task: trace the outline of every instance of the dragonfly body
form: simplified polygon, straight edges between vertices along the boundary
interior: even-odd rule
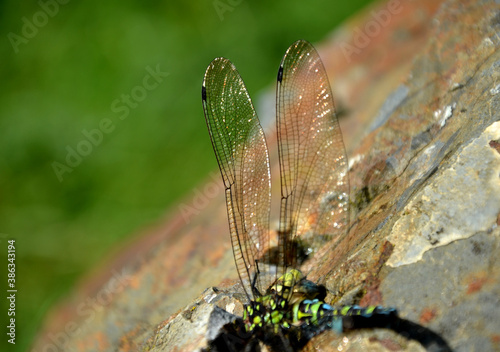
[[[243,318],[247,331],[251,331],[258,327],[262,327],[266,324],[273,326],[276,332],[279,328],[286,329],[304,324],[320,326],[322,322],[328,322],[333,330],[339,333],[345,330],[343,323],[346,318],[358,317],[368,319],[381,317],[386,318],[394,317],[398,312],[393,308],[386,308],[379,306],[370,306],[365,308],[358,306],[344,306],[340,308],[335,308],[319,299],[315,298],[319,293],[313,289],[303,289],[307,286],[318,286],[304,278],[300,271],[293,269],[278,279],[277,283],[271,287],[267,295],[258,297],[245,306]]]
[[[287,51],[279,67],[277,81],[276,125],[281,179],[281,206],[279,227],[276,231],[278,242],[276,248],[271,248],[269,221],[271,194],[269,154],[263,130],[243,81],[233,64],[227,59],[217,58],[207,67],[202,88],[202,100],[207,125],[225,188],[230,234],[236,267],[249,302],[244,309],[243,323],[246,333],[269,331],[275,335],[286,336],[288,331],[299,330],[299,340],[302,335],[312,336],[329,328],[340,332],[368,319],[383,322],[396,314],[395,309],[375,306],[366,308],[351,306],[336,309],[324,302],[326,289],[308,280],[297,268],[303,260],[300,249],[307,246],[305,260],[312,260],[321,248],[323,254],[330,252],[323,247],[330,246],[347,234],[349,218],[349,187],[347,158],[327,75],[319,56],[311,44],[305,41],[297,41]],[[258,266],[274,268],[271,275],[263,275]]]

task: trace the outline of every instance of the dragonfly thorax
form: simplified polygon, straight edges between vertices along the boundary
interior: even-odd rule
[[[292,269],[282,276],[268,289],[267,294],[277,294],[285,298],[290,306],[294,305],[296,303],[306,299],[311,300],[318,298],[320,300],[324,299],[326,292],[325,288],[306,279],[306,278],[302,272],[296,269]]]
[[[253,331],[256,327],[274,326],[275,332],[281,327],[286,329],[290,327],[290,323],[287,321],[288,303],[286,299],[282,296],[277,294],[273,294],[255,298],[257,299],[244,306],[244,312],[243,319],[247,331]]]
[[[319,286],[307,280],[299,270],[291,269],[275,281],[266,291],[266,295],[258,297],[245,306],[243,318],[247,331],[252,331],[258,327],[267,327],[272,326],[276,332],[280,328],[288,329],[293,325],[299,325],[305,321],[316,320],[318,312],[324,313],[323,307],[327,307],[326,311],[332,308],[315,298],[320,294]]]

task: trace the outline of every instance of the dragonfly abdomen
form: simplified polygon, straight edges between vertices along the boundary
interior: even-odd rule
[[[386,308],[379,306],[370,306],[365,308],[358,306],[345,306],[338,309],[316,299],[312,300],[307,299],[297,303],[293,307],[293,324],[299,324],[303,323],[315,325],[320,325],[327,323],[330,328],[340,333],[346,330],[372,327],[384,327],[391,324],[391,323],[397,315],[397,310],[393,308]]]
[[[394,308],[387,308],[380,306],[370,306],[365,308],[355,305],[353,306],[345,306],[339,309],[334,309],[334,314],[342,316],[360,316],[368,318],[375,316],[383,315],[384,316],[389,315],[393,315],[397,314],[397,310]]]
[[[293,308],[293,322],[298,323],[303,322],[315,324],[322,318],[335,315],[333,313],[334,309],[329,305],[316,299],[312,300],[306,299],[295,304]]]
[[[334,309],[334,314],[342,318],[343,323],[342,328],[343,331],[352,329],[373,328],[379,327],[382,328],[387,328],[392,326],[396,320],[397,316],[397,310],[394,308],[388,308],[380,306],[371,306],[364,308],[356,305],[354,306],[345,306],[339,309]]]

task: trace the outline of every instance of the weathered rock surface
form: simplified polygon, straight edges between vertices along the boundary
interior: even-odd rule
[[[430,329],[443,338],[454,351],[500,351],[500,50],[500,3],[493,1],[393,1],[381,3],[345,24],[319,49],[331,78],[338,106],[345,116],[341,123],[350,160],[352,229],[335,250],[316,264],[308,279],[324,283],[329,292],[327,301],[351,303],[358,296],[361,305],[380,304],[397,308],[401,317]],[[208,323],[210,314],[219,307],[238,316],[243,313],[229,241],[222,189],[216,172],[208,184],[201,187],[195,199],[184,202],[177,216],[123,253],[104,276],[92,280],[53,313],[34,349],[44,351],[105,351],[109,350],[192,351],[205,347],[207,335],[213,336],[215,328]],[[374,329],[338,335],[325,333],[312,340],[308,347],[323,351],[423,351],[421,344],[388,330]]]

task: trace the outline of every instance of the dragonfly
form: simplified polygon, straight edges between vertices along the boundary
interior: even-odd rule
[[[326,330],[342,331],[364,325],[366,321],[386,323],[398,313],[395,308],[347,306],[336,308],[325,302],[325,287],[308,280],[299,267],[316,256],[331,254],[330,243],[349,230],[349,185],[347,156],[326,71],[318,53],[310,43],[300,39],[289,47],[280,64],[277,77],[276,102],[276,129],[281,185],[281,198],[278,230],[270,230],[271,194],[271,173],[268,148],[265,135],[244,82],[234,65],[226,58],[215,58],[207,68],[202,85],[202,102],[207,126],[224,185],[230,235],[236,268],[248,301],[245,306],[238,330],[246,336],[256,336],[278,350],[298,350],[312,337]]]

